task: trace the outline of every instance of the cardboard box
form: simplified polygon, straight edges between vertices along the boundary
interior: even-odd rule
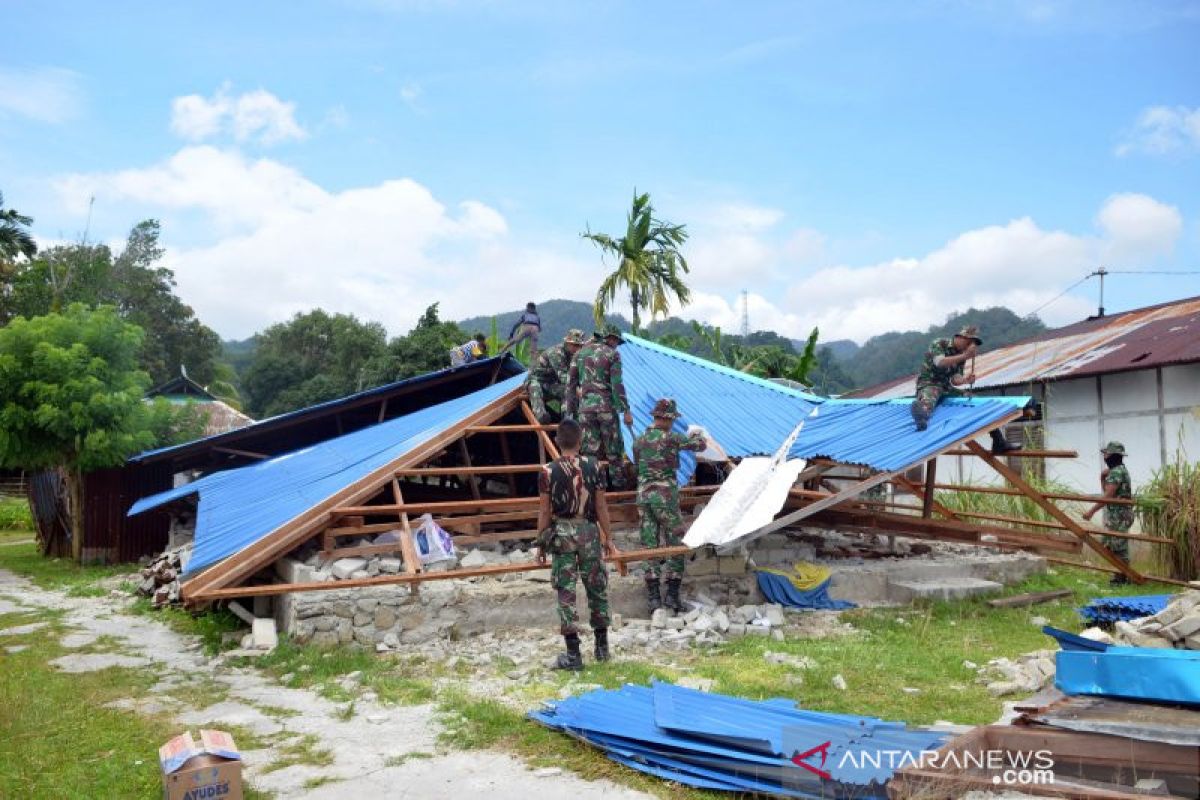
[[[198,746],[189,731],[176,736],[161,747],[159,752],[163,778],[163,800],[243,800],[241,773],[242,767],[241,757],[231,736],[227,732],[212,730],[200,730],[200,742]]]

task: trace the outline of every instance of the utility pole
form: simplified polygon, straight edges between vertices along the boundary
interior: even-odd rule
[[[1090,275],[1099,276],[1099,299],[1098,312],[1097,316],[1101,318],[1105,316],[1104,297],[1104,280],[1108,272],[1105,267],[1101,266]]]
[[[750,327],[748,307],[748,291],[743,289],[741,293],[742,306],[741,323],[741,328],[740,332],[743,339],[744,344],[750,333]]]

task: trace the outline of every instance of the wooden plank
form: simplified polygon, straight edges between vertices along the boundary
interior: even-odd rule
[[[939,490],[956,491],[985,494],[997,494],[1015,496],[1019,496],[1023,494],[1020,490],[1004,487],[996,487],[949,484],[938,484],[934,487]],[[1137,500],[1117,498],[1106,498],[1095,495],[1084,495],[1065,493],[1052,493],[1048,492],[1041,495],[1050,499],[1094,503],[1102,501],[1120,505],[1135,505]]]
[[[435,517],[435,522],[442,527],[449,529],[457,526],[472,525],[483,523],[501,523],[519,521],[537,518],[538,510],[534,508],[529,510],[504,512],[495,512],[476,515]]]
[[[560,453],[555,444],[551,440],[547,432],[538,421],[527,400],[521,400],[521,410],[531,426],[536,426],[539,439],[541,446],[545,450],[545,454],[552,460],[556,460],[560,457]]]
[[[1065,589],[1026,593],[1003,598],[999,598],[987,601],[988,605],[995,608],[1010,608],[1031,606],[1052,600],[1073,596],[1073,591]]]
[[[1044,556],[1046,561],[1052,563],[1111,574],[1120,574],[1119,571],[1108,566],[1085,562],[1081,562],[1049,556]],[[1161,576],[1145,574],[1145,580],[1188,588],[1193,588],[1189,582]]]
[[[1128,564],[1115,555],[1070,517],[1025,480],[1022,476],[976,442],[970,441],[965,445],[1004,477],[1023,494],[1061,523],[1072,533],[1078,537],[1102,557],[1136,583],[1142,583],[1145,579]]]
[[[1010,529],[984,526],[959,520],[924,519],[914,515],[905,515],[843,507],[822,512],[821,521],[829,520],[835,524],[852,524],[855,519],[866,519],[870,525],[886,533],[909,535],[920,533],[928,534],[923,538],[947,538],[975,543],[984,546],[991,546],[998,543],[1027,548],[1051,550],[1056,552],[1077,553],[1081,551],[1081,543],[1073,537],[1066,539],[1024,533]],[[995,537],[995,542],[981,540],[984,535]]]
[[[461,459],[466,468],[464,472],[467,476],[466,480],[469,485],[473,498],[477,500],[481,499],[481,494],[478,482],[471,473],[472,463],[469,451],[467,447],[465,439],[459,439],[458,443]]]
[[[512,475],[518,473],[531,473],[540,472],[545,465],[539,464],[522,464],[520,465],[497,465],[458,467],[428,467],[406,468],[396,471],[397,476],[404,477],[421,477],[467,475]]]
[[[937,457],[929,459],[926,463],[926,470],[924,491],[924,495],[921,499],[922,505],[922,516],[927,519],[931,518],[936,503],[935,498],[935,492],[933,487],[936,483],[937,461]],[[907,482],[907,478],[902,476],[902,480]]]
[[[403,554],[402,542],[398,541],[390,543],[365,545],[331,549],[328,554],[322,553],[322,558],[327,561],[350,557],[361,556]]]
[[[1065,526],[1060,523],[1046,520],[1037,520],[1029,518],[980,512],[958,511],[957,515],[973,518],[977,518],[1041,528],[1047,528],[1061,530],[1068,530]],[[1149,542],[1159,544],[1174,544],[1173,540],[1162,537],[1158,537],[1140,534],[1133,534],[1125,532],[1114,532],[1092,526],[1082,525],[1079,526],[1090,533],[1101,535],[1108,535],[1132,540]]]
[[[400,539],[401,549],[404,560],[405,571],[411,574],[421,572],[421,565],[410,523],[410,518],[406,512],[399,512],[402,529]],[[398,480],[394,478],[391,483],[392,487],[393,498],[398,506],[404,506],[404,497]]]
[[[515,531],[485,532],[477,534],[471,534],[453,535],[452,538],[455,545],[465,545],[489,542],[496,542],[537,538],[538,532],[535,528]]]
[[[1078,452],[1073,450],[1022,450],[1004,454],[1003,457],[1008,458],[1064,458],[1071,459],[1078,458]],[[967,457],[977,455],[968,449],[960,449],[942,453],[941,455]]]
[[[472,434],[487,433],[496,433],[500,434],[507,433],[536,432],[557,431],[558,424],[548,424],[532,423],[530,424],[501,424],[481,426],[472,426],[467,428],[467,432]]]
[[[348,580],[293,584],[266,584],[258,586],[230,587],[215,588],[202,594],[191,594],[189,602],[204,602],[230,598],[277,595],[290,592],[321,591],[415,583],[439,580],[446,580],[496,576],[510,573],[549,569],[551,564],[548,559],[544,565],[533,562],[518,564],[496,565],[471,569],[463,569],[413,574],[382,575],[374,577]],[[622,552],[617,559],[606,557],[605,561],[611,563],[618,561],[626,562],[668,557],[681,551],[688,552],[687,547],[671,547]]]
[[[515,477],[512,471],[513,461],[510,445],[509,437],[507,433],[502,433],[500,437],[501,454],[505,464],[509,467],[510,471],[507,475],[507,482],[510,495],[516,496],[518,490]],[[533,465],[536,470],[541,471],[543,464]]]
[[[444,447],[461,437],[462,428],[476,424],[485,424],[509,414],[523,392],[522,387],[516,387],[465,418],[460,424],[452,426],[406,454],[331,495],[288,522],[271,531],[235,555],[206,569],[182,585],[182,593],[186,600],[191,594],[216,589],[247,578],[297,545],[315,534],[330,522],[330,510],[344,505],[363,502],[371,497],[390,481],[397,469],[425,462]]]
[[[388,398],[385,397],[382,401],[380,405],[379,413],[377,419],[377,423],[381,423],[384,421],[388,405]]]

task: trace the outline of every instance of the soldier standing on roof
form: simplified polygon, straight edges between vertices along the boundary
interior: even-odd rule
[[[916,382],[916,395],[910,409],[918,432],[926,430],[933,411],[944,398],[962,396],[960,386],[974,384],[976,377],[974,371],[964,374],[964,366],[969,361],[973,361],[982,342],[977,325],[967,325],[950,339],[942,338],[934,340],[926,352]],[[993,453],[1000,454],[1020,450],[1022,446],[1009,443],[998,429],[991,432]]]
[[[607,661],[609,657],[607,635],[610,619],[607,595],[607,572],[603,560],[604,555],[617,556],[618,552],[610,537],[611,528],[601,472],[596,460],[579,454],[581,431],[575,420],[566,419],[560,425],[555,436],[562,455],[543,467],[539,475],[539,503],[537,561],[544,564],[547,555],[552,556],[552,582],[557,594],[557,611],[567,651],[557,658],[556,669],[582,670],[582,660],[576,617],[576,583],[581,578],[587,597],[595,643],[594,656],[597,661]]]
[[[584,333],[576,328],[567,332],[562,342],[540,352],[533,361],[527,378],[527,388],[531,407],[538,420],[544,424],[559,422],[563,415],[565,395],[569,379],[569,368],[573,359],[585,342]]]
[[[583,431],[581,452],[608,464],[608,488],[621,489],[626,487],[624,464],[624,447],[617,415],[622,415],[625,425],[632,426],[632,416],[624,388],[620,355],[616,348],[624,340],[615,325],[607,324],[601,331],[597,331],[593,340],[582,347],[571,362],[566,397],[566,414],[578,421]]]
[[[635,441],[633,449],[638,478],[637,501],[641,519],[641,542],[647,548],[676,546],[681,544],[684,531],[679,502],[679,487],[677,475],[680,450],[703,451],[708,444],[700,433],[685,435],[672,430],[673,423],[679,416],[674,399],[659,399],[652,410],[653,424]],[[646,581],[648,606],[651,613],[663,605],[660,593],[660,575],[665,571],[667,585],[666,606],[677,613],[685,610],[679,594],[684,567],[684,556],[679,555],[664,559],[655,559],[647,562],[644,575]]]
[[[1106,465],[1101,472],[1101,481],[1105,498],[1132,499],[1131,480],[1129,473],[1123,462],[1126,452],[1123,444],[1117,441],[1111,441],[1101,451]],[[1134,506],[1123,504],[1109,504],[1102,501],[1097,503],[1082,516],[1089,521],[1098,510],[1104,509],[1104,528],[1116,532],[1128,532],[1134,521]],[[1128,565],[1130,561],[1129,540],[1122,537],[1112,536],[1101,536],[1102,544]],[[1119,573],[1112,577],[1111,584],[1116,585],[1128,583],[1127,575]]]

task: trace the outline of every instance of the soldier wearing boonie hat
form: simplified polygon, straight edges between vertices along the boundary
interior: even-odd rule
[[[641,522],[640,533],[643,546],[647,548],[678,546],[682,541],[684,529],[679,503],[679,488],[677,475],[680,450],[702,451],[708,445],[700,434],[685,435],[672,430],[673,424],[680,416],[674,399],[662,398],[657,401],[651,413],[654,422],[634,443],[633,449],[638,479],[637,501]],[[660,589],[660,577],[665,574],[667,589],[665,606],[677,612],[686,611],[679,594],[684,568],[684,557],[680,556],[646,561],[644,577],[646,582],[648,606],[651,613],[663,605]]]
[[[1120,441],[1111,441],[1100,451],[1106,464],[1101,473],[1101,481],[1105,498],[1132,499],[1132,488],[1130,475],[1123,462],[1127,451]],[[1089,521],[1100,508],[1104,510],[1104,528],[1116,532],[1128,532],[1134,521],[1134,506],[1127,504],[1111,504],[1100,501],[1084,514],[1084,519]],[[1115,555],[1127,564],[1130,560],[1129,540],[1123,537],[1101,536],[1102,543]],[[1111,581],[1115,585],[1127,583],[1129,579],[1123,574],[1115,574]]]
[[[624,340],[616,325],[608,324],[595,332],[595,338],[580,349],[571,362],[565,400],[565,414],[576,419],[584,430],[580,452],[607,464],[608,489],[626,489],[624,444],[621,433],[619,417],[623,417],[626,426],[632,426],[632,416],[624,387],[621,359],[617,346]]]
[[[531,408],[538,420],[544,424],[557,423],[562,419],[569,376],[569,367],[575,355],[586,341],[585,333],[578,329],[572,329],[567,332],[562,342],[539,352],[531,365],[526,384]]]

